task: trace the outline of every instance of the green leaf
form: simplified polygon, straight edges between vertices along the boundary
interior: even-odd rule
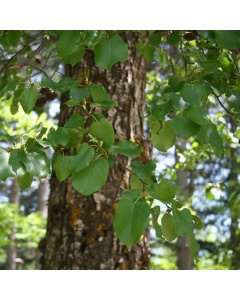
[[[196,229],[202,229],[203,224],[200,218],[195,215],[192,215],[192,218],[194,222],[196,227],[198,228]]]
[[[224,150],[223,145],[223,141],[221,137],[218,132],[216,125],[211,123],[210,122],[204,126],[202,126],[200,132],[199,130],[198,138],[201,142],[206,144],[210,144],[214,151],[217,157],[220,157],[223,153]]]
[[[138,148],[134,142],[126,140],[120,140],[117,146],[113,146],[111,147],[109,152],[114,155],[115,154],[121,154],[127,156],[131,158],[136,158],[138,155],[142,150],[142,148]]]
[[[89,147],[87,143],[82,143],[78,150],[78,151],[77,155],[71,156],[71,169],[73,172],[77,172],[82,170],[86,168],[93,160],[94,156],[94,151],[92,147]]]
[[[203,106],[199,106],[199,105],[192,104],[186,114],[187,117],[194,123],[202,126],[207,124],[208,122],[207,114],[206,111]]]
[[[188,109],[190,105],[189,103],[184,101],[182,97],[181,98],[178,94],[172,93],[169,94],[169,95],[172,100],[172,104],[174,109],[177,110],[184,110]]]
[[[75,87],[71,88],[70,92],[70,96],[75,100],[80,102],[88,98],[89,94],[90,94],[90,90],[88,86],[83,88]]]
[[[19,102],[21,103],[23,110],[27,113],[29,113],[34,107],[38,98],[39,94],[38,90],[35,86],[31,86],[31,87],[23,89],[18,98]]]
[[[240,48],[240,31],[238,30],[216,30],[215,33],[215,37],[216,41],[220,47],[227,49],[231,49]]]
[[[172,101],[171,100],[159,105],[157,104],[153,104],[151,109],[152,113],[152,115],[154,118],[154,119],[163,121],[165,120],[165,116],[173,109]]]
[[[98,121],[92,123],[89,129],[89,134],[98,140],[98,142],[102,142],[102,147],[106,149],[110,148],[111,144],[112,146],[114,142],[114,132],[113,128],[111,124],[107,119],[103,118]]]
[[[43,80],[42,78],[41,85],[49,88],[53,90],[53,91],[57,91],[59,88],[59,87],[58,83],[49,78],[44,78]]]
[[[133,175],[131,175],[130,180],[130,185],[131,189],[137,189],[142,190],[143,186],[143,185],[139,178]]]
[[[173,222],[173,216],[169,213],[165,213],[161,219],[162,227],[163,236],[170,242],[176,239],[177,238],[177,234],[176,234]]]
[[[15,46],[17,46],[19,44],[20,38],[20,30],[8,30],[8,38],[10,45]]]
[[[64,146],[68,143],[69,139],[69,136],[67,128],[62,127],[58,127],[57,130],[53,131],[48,134],[47,139],[44,139],[44,142],[47,143],[52,146],[58,146],[59,144]]]
[[[60,91],[65,92],[69,91],[70,89],[79,85],[79,80],[74,80],[68,77],[63,77],[58,83],[58,87]]]
[[[201,127],[190,120],[188,118],[181,115],[178,115],[172,119],[171,122],[172,127],[176,135],[180,136],[182,138],[188,138],[192,136],[195,136],[199,131]]]
[[[22,169],[23,165],[22,162],[28,158],[26,158],[26,154],[23,150],[13,149],[10,154],[9,159],[9,163],[11,166],[13,171],[16,172],[17,172],[18,169]]]
[[[210,74],[214,72],[219,68],[221,67],[221,65],[219,61],[215,60],[208,60],[206,61],[202,61],[198,62],[198,63],[203,70],[202,71],[202,75],[204,76]]]
[[[85,45],[80,45],[78,49],[74,52],[69,54],[62,57],[62,61],[66,64],[70,64],[72,66],[76,65],[79,61],[80,62],[83,57],[85,53]]]
[[[165,152],[169,149],[174,145],[176,140],[176,136],[172,128],[170,119],[169,121],[163,122],[162,127],[159,121],[153,121],[151,125],[151,142],[154,147],[160,151]]]
[[[138,242],[145,228],[147,227],[150,210],[149,206],[146,201],[139,200],[134,202],[131,198],[124,196],[123,195],[118,203],[117,202],[114,221],[114,228],[116,232],[117,237],[127,246],[131,246]]]
[[[105,158],[101,157],[96,160],[90,163],[90,165],[86,168],[78,172],[73,172],[72,175],[72,184],[74,188],[84,195],[89,195],[97,191],[102,188],[102,187],[105,183],[107,179],[109,170],[109,166],[107,161]]]
[[[15,139],[15,136],[10,136],[4,129],[0,128],[0,140],[3,140],[10,141]]]
[[[71,173],[71,158],[70,156],[66,156],[62,154],[56,154],[54,155],[53,164],[53,170],[55,171],[57,179],[60,181],[62,181],[69,177],[69,176]]]
[[[33,180],[33,176],[28,172],[23,170],[24,169],[19,169],[17,173],[17,179],[18,185],[21,190],[25,190],[29,188],[31,185]]]
[[[82,126],[85,122],[86,121],[81,115],[77,114],[76,114],[72,116],[71,116],[69,120],[65,123],[64,127],[67,128],[76,128]]]
[[[156,168],[156,164],[155,162],[151,160],[146,164],[145,165],[137,162],[138,161],[133,161],[131,164],[132,172],[136,174],[139,178],[143,180],[150,176],[152,173]]]
[[[128,53],[128,47],[127,45],[119,35],[115,35],[108,39],[102,39],[94,48],[94,53],[95,63],[99,65],[101,67],[108,70],[116,63],[119,62],[123,62],[126,60]]]
[[[156,33],[158,34],[153,34],[150,38],[148,42],[149,45],[154,46],[159,46],[161,42],[162,37],[162,33]]]
[[[155,47],[149,44],[146,44],[143,49],[143,55],[147,62],[149,62],[149,63],[154,61],[154,59]]]
[[[112,101],[111,98],[104,87],[101,85],[92,85],[90,88],[91,95],[93,100],[95,103],[95,105],[97,104],[99,105],[97,106],[101,106],[104,108],[108,109],[115,105],[115,102]],[[92,103],[91,106],[92,107],[94,106]]]
[[[56,48],[58,53],[60,57],[64,57],[65,56],[73,53],[77,51],[78,49],[78,43],[80,39],[80,32],[76,30],[68,30],[70,31],[65,31],[61,34],[57,43],[56,44]]]
[[[200,246],[196,241],[194,235],[195,234],[190,234],[189,241],[189,247],[191,254],[194,259],[197,259],[196,252],[199,250]]]
[[[71,148],[76,147],[81,144],[83,138],[86,132],[86,129],[79,127],[77,128],[66,128],[68,133],[68,141],[66,145],[64,146],[68,149]]]
[[[163,234],[162,227],[159,225],[158,220],[160,213],[160,207],[158,206],[154,206],[156,207],[151,208],[152,221],[152,225],[155,230],[156,234],[156,237],[162,239],[163,239]]]
[[[178,235],[183,236],[188,235],[193,233],[194,226],[191,213],[189,209],[185,208],[183,210],[179,210],[175,207],[173,205],[173,222],[175,230]]]
[[[9,154],[4,148],[0,147],[0,179],[1,181],[5,181],[8,177],[11,177],[16,175],[14,171],[12,169],[11,165],[9,163],[9,159],[10,155]]]
[[[161,201],[169,201],[173,199],[180,191],[180,187],[175,184],[174,182],[168,180],[162,179],[160,183],[156,185],[156,191],[155,198]]]
[[[183,87],[180,93],[180,95],[186,102],[200,106],[201,104],[201,102],[206,101],[208,94],[208,93],[204,85],[199,83],[190,84],[186,83]]]
[[[51,173],[50,166],[50,162],[45,153],[43,151],[42,153],[30,152],[23,158],[21,162],[25,165],[27,171],[33,176],[35,176],[41,178],[45,178]]]

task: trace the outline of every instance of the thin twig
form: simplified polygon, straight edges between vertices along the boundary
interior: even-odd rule
[[[212,91],[215,96],[217,99],[220,105],[226,112],[232,116],[234,116],[234,114],[227,109],[222,103],[218,95],[216,95],[216,93]]]
[[[12,68],[21,68],[25,66],[30,65],[29,62],[31,59],[39,53],[41,52],[41,51],[45,46],[48,41],[48,40],[47,36],[42,42],[37,49],[32,52],[26,59],[19,64],[15,66],[9,67]]]
[[[33,68],[37,70],[41,73],[45,75],[47,77],[49,77],[47,73],[42,69],[30,63],[28,64],[33,67]]]

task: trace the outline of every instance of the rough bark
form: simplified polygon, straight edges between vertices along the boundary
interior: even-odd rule
[[[7,260],[5,265],[5,269],[8,270],[16,270],[17,266],[17,249],[15,243],[16,241],[15,236],[16,232],[16,228],[13,227],[11,230],[11,234],[9,236],[9,240],[10,244],[7,248]],[[20,198],[20,192],[16,178],[12,178],[12,183],[10,191],[9,203],[15,204],[15,205],[19,206]]]
[[[194,269],[194,264],[191,253],[189,247],[189,237],[187,236],[179,236],[177,240],[176,246],[177,256],[177,265],[179,270],[190,270]],[[192,189],[191,184],[188,184],[189,172],[188,170],[179,169],[177,172],[177,177],[176,184],[180,186],[181,188],[181,192],[179,195],[181,202],[186,203],[186,202],[191,195],[192,193]],[[186,148],[185,142],[178,140],[177,145],[177,151],[183,152]],[[176,154],[176,161],[178,157]]]
[[[125,168],[116,160],[115,165],[110,171],[107,183],[101,190],[87,197],[80,194],[72,188],[70,178],[60,183],[53,174],[50,183],[50,190],[47,231],[42,262],[42,269],[91,269],[95,270],[102,269],[146,269],[149,262],[149,247],[147,237],[143,237],[139,243],[132,247],[125,246],[116,238],[113,228],[114,211],[116,203],[128,184],[128,174]],[[94,64],[93,52],[87,52],[83,61],[73,68],[67,66],[66,75],[75,78],[89,70],[91,83],[104,85],[113,101],[117,101],[117,106],[104,113],[115,129],[115,139],[131,139],[146,149],[138,160],[145,163],[150,159],[150,153],[148,145],[144,138],[143,121],[145,94],[145,78],[147,67],[145,60],[137,55],[134,45],[138,40],[138,34],[133,32],[126,32],[121,35],[127,41],[129,48],[129,54],[126,62],[116,64],[109,72],[99,68]],[[62,99],[59,125],[63,125],[73,113],[73,109],[68,108],[63,101],[67,99]],[[123,158],[122,163],[127,167],[129,160]]]

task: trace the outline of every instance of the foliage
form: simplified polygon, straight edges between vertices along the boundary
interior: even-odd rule
[[[128,50],[120,32],[98,31],[77,31],[16,32],[4,31],[0,38],[2,60],[9,56],[1,70],[2,82],[0,93],[2,103],[11,100],[12,114],[17,112],[20,104],[27,116],[33,111],[41,115],[44,105],[63,93],[69,93],[69,100],[64,104],[76,108],[76,113],[61,127],[51,127],[38,123],[34,128],[35,134],[28,133],[21,141],[15,135],[7,132],[4,123],[1,127],[1,139],[7,141],[9,147],[1,146],[0,151],[0,160],[3,167],[0,172],[0,179],[4,181],[9,177],[17,176],[20,188],[27,189],[34,177],[48,177],[53,169],[60,181],[71,176],[73,187],[85,196],[100,190],[107,180],[109,169],[118,154],[132,158],[130,187],[121,198],[117,205],[114,223],[117,237],[126,245],[131,246],[139,240],[148,223],[149,215],[154,220],[153,225],[159,239],[172,241],[178,236],[190,236],[190,249],[194,258],[199,246],[194,239],[194,229],[201,226],[189,208],[183,207],[178,200],[179,187],[171,180],[157,174],[154,161],[139,165],[137,158],[142,149],[138,148],[133,142],[125,140],[115,141],[113,125],[103,116],[95,114],[95,107],[99,106],[107,110],[116,105],[109,96],[103,86],[88,83],[88,78],[73,79],[65,77],[60,78],[49,77],[44,68],[37,66],[36,55],[43,50],[47,53],[44,66],[50,65],[51,52],[58,56],[59,64],[65,63],[73,66],[79,62],[87,49],[93,50],[95,62],[98,66],[109,70],[116,62],[122,62],[126,59]],[[148,62],[153,62],[156,58],[170,75],[164,85],[148,103],[146,120],[150,131],[150,139],[153,146],[161,152],[166,153],[175,145],[176,137],[186,140],[195,140],[201,149],[197,155],[204,156],[207,149],[214,157],[220,158],[224,152],[223,134],[218,129],[219,121],[213,120],[208,106],[214,106],[218,103],[224,110],[226,114],[231,114],[236,120],[240,113],[238,54],[240,35],[239,31],[169,31],[167,32],[148,32],[136,46],[139,55],[143,55]],[[30,70],[29,66],[46,76],[40,81],[30,79],[37,74]],[[19,47],[16,49],[19,40],[29,45],[22,57]],[[52,158],[46,155],[46,149],[51,149],[56,152]],[[162,213],[160,225],[160,207],[163,203],[167,211]],[[154,198],[159,202],[159,211],[155,210]],[[21,63],[17,62],[16,52],[22,59]],[[30,41],[34,34],[36,43]],[[77,113],[80,107],[83,114]],[[173,50],[176,56],[170,55]]]
[[[0,257],[0,264],[4,263],[6,259],[6,255],[5,251],[6,247],[11,245],[8,236],[10,235],[12,228],[16,228],[16,232],[15,236],[16,240],[15,245],[17,249],[21,249],[21,252],[26,252],[37,248],[39,243],[40,239],[44,237],[46,232],[46,220],[41,217],[40,212],[33,212],[26,216],[22,213],[18,213],[18,208],[16,205],[3,202],[0,202]]]

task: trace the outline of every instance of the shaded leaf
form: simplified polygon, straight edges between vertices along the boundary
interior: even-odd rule
[[[31,87],[23,89],[18,98],[19,102],[21,103],[23,110],[27,113],[29,113],[34,107],[38,98],[39,94],[38,90],[35,86],[31,86]]]
[[[159,150],[160,151],[165,152],[169,149],[174,145],[176,140],[176,136],[174,131],[172,128],[170,119],[169,121],[163,122],[162,127],[159,121],[153,121],[151,125],[151,142],[155,148]]]
[[[114,226],[116,233],[117,237],[127,246],[131,246],[138,242],[145,228],[147,227],[150,210],[149,206],[146,201],[139,200],[134,202],[131,198],[124,196],[123,195],[118,203],[117,202],[114,220]]]

